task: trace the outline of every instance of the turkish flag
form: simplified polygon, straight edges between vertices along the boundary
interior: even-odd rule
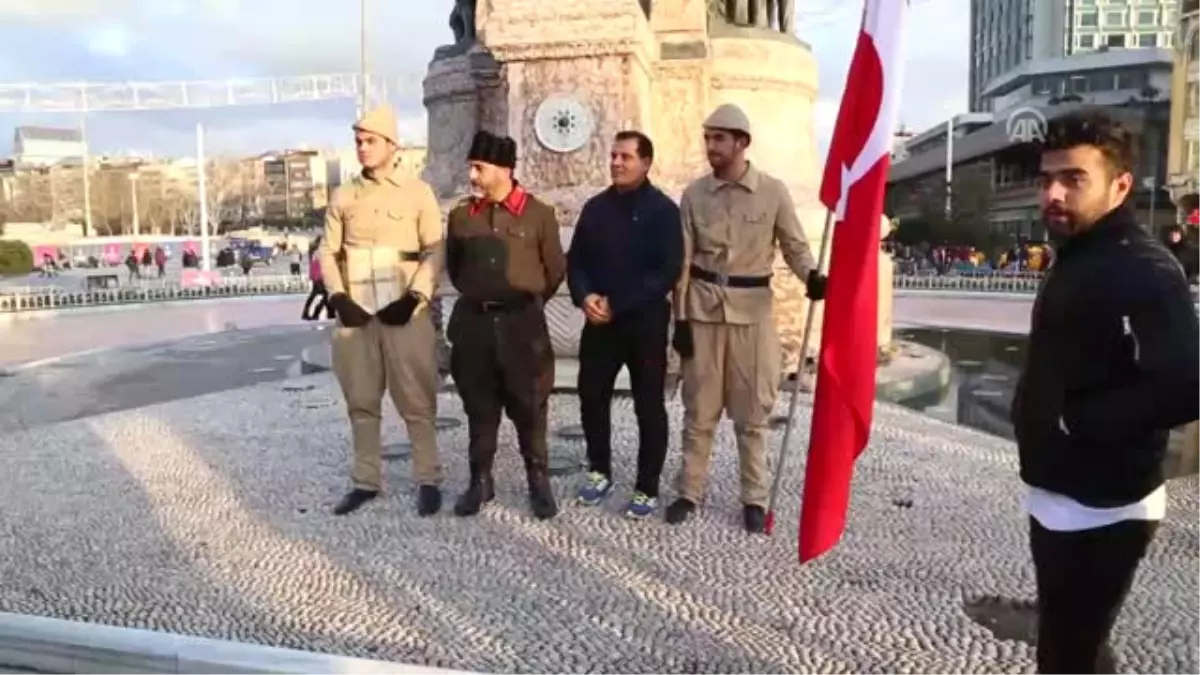
[[[820,200],[835,216],[823,328],[799,533],[799,556],[801,564],[835,547],[844,530],[855,461],[868,444],[876,385],[877,346],[878,267],[884,194],[890,162],[889,157],[898,113],[904,49],[904,31],[910,0],[866,0],[857,45],[850,67],[820,191]]]

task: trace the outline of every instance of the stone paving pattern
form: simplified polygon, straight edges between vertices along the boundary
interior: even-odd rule
[[[881,404],[870,448],[859,462],[849,531],[838,550],[802,568],[796,562],[797,494],[802,481],[802,432],[792,461],[775,538],[746,535],[739,527],[735,454],[728,426],[720,432],[707,505],[697,520],[682,527],[625,520],[617,513],[628,493],[636,433],[629,404],[618,403],[615,441],[620,487],[609,505],[591,510],[567,504],[559,518],[545,523],[531,519],[511,429],[504,427],[496,502],[475,519],[415,517],[407,461],[388,467],[389,495],[354,516],[334,519],[328,511],[346,487],[348,432],[332,377],[316,376],[0,435],[0,551],[0,610],[477,671],[609,672],[1031,672],[1032,646],[1018,639],[1002,640],[969,618],[964,607],[983,597],[1029,599],[1033,588],[1013,447],[1006,441]],[[1126,668],[1141,672],[1197,672],[1197,483],[1195,477],[1172,483],[1169,511],[1115,632],[1114,647]],[[441,433],[451,499],[465,486],[465,426]],[[552,400],[554,428],[577,421],[576,398],[563,395]],[[583,477],[555,478],[556,491],[565,500]],[[462,418],[457,398],[443,395],[440,414]],[[396,416],[388,411],[386,440],[402,440]],[[680,454],[673,445],[665,476],[674,475]],[[807,406],[801,406],[800,429],[807,429]],[[671,402],[674,429],[681,411]]]

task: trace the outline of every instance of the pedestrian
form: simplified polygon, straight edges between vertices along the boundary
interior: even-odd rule
[[[297,246],[293,244],[289,252],[290,260],[290,272],[292,276],[300,276],[302,269],[303,255]]]
[[[460,293],[445,331],[451,346],[451,373],[468,416],[470,485],[454,506],[459,516],[475,515],[494,495],[492,471],[502,410],[514,424],[526,470],[531,507],[537,519],[551,519],[558,511],[549,480],[547,437],[548,400],[554,381],[554,359],[543,307],[562,283],[566,265],[555,210],[525,190],[514,178],[517,145],[511,138],[480,131],[474,137],[468,154],[469,180],[479,196],[468,198],[450,212],[447,228],[447,272]]]
[[[774,322],[771,276],[777,242],[787,266],[806,283],[806,295],[814,301],[823,298],[826,278],[819,273],[787,189],[782,182],[757,168],[744,157],[752,138],[749,119],[739,107],[727,103],[716,108],[703,124],[706,153],[713,172],[688,185],[680,203],[684,243],[684,269],[674,294],[675,326],[672,342],[681,359],[684,417],[679,496],[667,509],[666,521],[675,525],[691,517],[704,495],[716,426],[724,411],[733,420],[739,455],[744,526],[748,532],[763,532],[770,485],[767,451],[768,422],[779,392],[782,354]]]
[[[155,247],[154,256],[154,262],[157,268],[158,278],[161,279],[165,276],[165,267],[167,263],[167,256],[165,251],[161,246]]]
[[[318,252],[320,274],[339,322],[332,332],[333,368],[347,404],[353,447],[352,489],[334,509],[336,515],[350,514],[378,496],[383,487],[381,435],[382,399],[386,389],[405,424],[412,449],[412,477],[418,488],[417,509],[420,516],[430,516],[440,511],[442,471],[439,460],[435,424],[437,383],[436,334],[429,307],[443,267],[443,232],[439,205],[429,184],[394,171],[399,136],[395,112],[386,106],[368,112],[353,126],[358,157],[363,173],[337,189],[327,210],[323,242]]]
[[[131,250],[125,260],[125,264],[128,270],[128,276],[127,283],[131,283],[136,279],[140,279],[141,276],[138,257],[135,251]]]
[[[616,133],[610,153],[611,187],[589,199],[580,212],[569,251],[567,278],[574,304],[586,315],[580,343],[578,389],[590,471],[577,499],[583,505],[595,505],[607,497],[614,487],[611,459],[611,404],[617,376],[623,366],[628,370],[639,432],[637,475],[634,492],[625,513],[632,518],[647,518],[657,506],[660,478],[668,446],[668,422],[664,396],[669,329],[671,317],[669,296],[682,271],[683,243],[678,206],[647,179],[654,155],[652,140],[637,130]]]
[[[1182,271],[1167,249],[1139,225],[1129,198],[1135,184],[1133,136],[1123,125],[1101,112],[1083,110],[1049,121],[1040,156],[1042,216],[1056,244],[1055,260],[1044,279],[1033,307],[1026,359],[1017,384],[1012,410],[1022,480],[1027,484],[1025,506],[1030,518],[1030,541],[1038,595],[1037,671],[1044,673],[1118,673],[1107,640],[1140,563],[1167,508],[1163,466],[1169,429],[1198,419],[1200,400],[1197,318]]]

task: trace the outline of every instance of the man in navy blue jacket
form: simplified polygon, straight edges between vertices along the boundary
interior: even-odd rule
[[[611,402],[617,377],[623,365],[628,369],[639,431],[637,483],[625,515],[641,519],[653,514],[668,442],[668,424],[664,398],[667,341],[670,316],[669,295],[682,272],[683,242],[678,205],[646,179],[653,160],[653,143],[638,131],[622,131],[615,136],[610,157],[611,187],[589,199],[581,211],[568,255],[568,283],[574,303],[584,311],[586,319],[580,346],[578,388],[590,469],[587,481],[579,493],[580,504],[596,505],[611,493],[614,486],[611,459]]]

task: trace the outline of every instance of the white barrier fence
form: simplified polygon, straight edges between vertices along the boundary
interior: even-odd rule
[[[0,288],[0,313],[11,313],[188,300],[308,293],[310,289],[309,281],[301,277],[286,275],[251,277],[232,277],[219,280],[208,286],[193,285],[185,286],[176,282],[112,289],[72,290],[59,287],[24,288],[16,290]]]
[[[973,276],[938,276],[898,275],[894,276],[893,286],[897,290],[930,291],[983,293],[1035,294],[1042,277],[1036,274],[989,274]]]
[[[177,282],[172,282],[114,289],[73,290],[55,286],[8,288],[0,288],[0,313],[11,313],[216,298],[300,294],[309,293],[310,283],[304,278],[286,275],[232,277],[216,280],[209,286],[185,286]],[[998,275],[966,277],[944,276],[911,276],[897,275],[894,279],[894,288],[901,290],[993,293],[1035,293],[1039,281],[1038,277]],[[560,294],[567,293],[565,285]]]

